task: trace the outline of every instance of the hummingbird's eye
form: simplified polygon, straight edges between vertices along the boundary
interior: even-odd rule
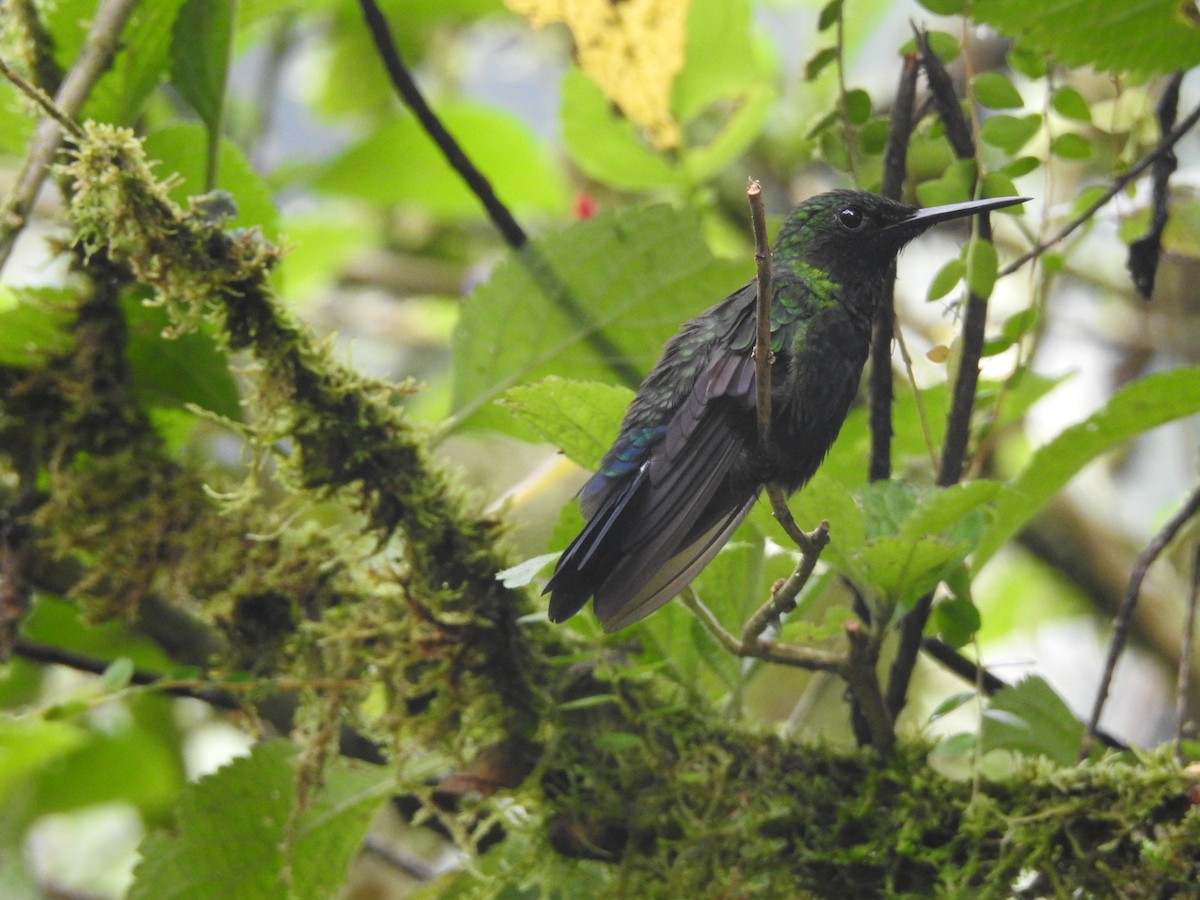
[[[841,209],[837,214],[837,219],[840,225],[847,230],[854,231],[859,229],[865,221],[865,217],[862,211],[855,207],[851,206]]]

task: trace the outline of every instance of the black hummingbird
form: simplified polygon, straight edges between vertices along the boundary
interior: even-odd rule
[[[550,621],[561,622],[578,612],[591,596],[598,621],[610,633],[645,617],[681,591],[718,552],[750,510],[764,484],[777,483],[791,494],[812,477],[835,439],[853,401],[868,354],[873,318],[895,276],[897,255],[908,242],[936,223],[1021,203],[1027,198],[1005,197],[919,209],[861,191],[838,190],[802,202],[784,222],[773,248],[771,423],[769,443],[761,446],[757,433],[754,360],[756,285],[753,281],[683,325],[641,385],[624,418],[619,435],[578,497],[587,524],[562,554],[547,587]]]

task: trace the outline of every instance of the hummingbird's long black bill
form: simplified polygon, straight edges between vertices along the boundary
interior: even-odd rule
[[[895,228],[909,228],[916,226],[923,229],[939,222],[994,210],[1023,203],[1031,199],[1027,197],[1003,197],[963,202],[919,209],[911,216],[887,226],[884,230]]]

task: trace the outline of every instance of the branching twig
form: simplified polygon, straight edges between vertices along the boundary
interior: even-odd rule
[[[1105,192],[1076,217],[1051,237],[1040,243],[999,270],[998,278],[1009,275],[1062,241],[1091,218],[1114,197],[1152,165],[1160,156],[1171,152],[1173,148],[1200,120],[1200,104],[1188,116],[1160,140],[1159,144],[1113,181]]]
[[[52,103],[61,115],[41,122],[31,142],[30,150],[18,179],[0,214],[0,271],[4,267],[20,232],[24,227],[29,213],[62,140],[63,120],[71,121],[76,118],[95,83],[107,69],[116,51],[124,27],[139,0],[106,0],[100,7],[92,23],[84,45],[74,65],[64,79]]]
[[[755,245],[756,277],[756,300],[755,313],[756,337],[753,351],[756,379],[756,408],[759,445],[765,450],[769,445],[771,425],[771,367],[775,361],[771,345],[772,266],[770,249],[766,231],[764,206],[761,187],[758,181],[751,179],[747,190]]]
[[[1182,507],[1154,537],[1138,557],[1131,574],[1125,595],[1114,619],[1107,658],[1091,715],[1087,725],[1084,752],[1089,744],[1096,736],[1102,711],[1108,696],[1117,661],[1123,651],[1142,584],[1152,563],[1158,558],[1180,530],[1200,509],[1200,486],[1194,490]]]
[[[682,601],[726,651],[739,657],[759,659],[768,662],[811,670],[827,671],[842,673],[847,663],[846,658],[839,654],[758,638],[753,640],[739,639],[727,630],[694,592],[690,590],[681,595]]]

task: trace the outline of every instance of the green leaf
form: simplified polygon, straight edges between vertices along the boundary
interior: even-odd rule
[[[1052,107],[1058,114],[1070,119],[1087,123],[1092,122],[1092,115],[1090,107],[1080,92],[1073,87],[1061,87],[1054,92],[1051,103]]]
[[[816,79],[826,67],[837,60],[837,49],[833,47],[826,47],[819,50],[805,62],[804,73],[805,80],[812,81]]]
[[[171,44],[171,79],[175,87],[201,118],[210,134],[210,139],[219,134],[236,17],[236,0],[186,0],[174,23]]]
[[[935,301],[949,294],[962,279],[966,272],[966,266],[961,258],[954,258],[947,261],[936,274],[930,283],[927,294],[927,301]]]
[[[929,716],[929,722],[933,722],[948,715],[976,697],[977,695],[975,691],[965,691],[953,695],[940,702]]]
[[[991,242],[977,236],[971,239],[962,252],[966,273],[966,278],[969,289],[975,294],[983,298],[990,297],[998,272],[998,256],[994,246]]]
[[[980,739],[983,752],[1002,749],[1030,756],[1044,756],[1062,766],[1074,765],[1081,745],[1084,728],[1061,697],[1040,676],[1030,676],[1011,686],[1004,688],[993,697],[984,713]]]
[[[933,613],[933,623],[937,633],[950,645],[959,648],[965,646],[979,629],[982,623],[978,608],[970,600],[956,598],[936,604]]]
[[[220,349],[206,327],[168,338],[163,335],[171,325],[169,313],[161,306],[147,306],[139,294],[131,293],[122,300],[128,332],[125,356],[139,397],[150,407],[184,408],[192,404],[234,421],[242,420],[240,395],[226,356]]]
[[[917,196],[923,206],[933,206],[966,201],[972,199],[975,180],[975,165],[973,160],[954,160],[937,179],[921,183],[917,188]]]
[[[134,664],[129,657],[122,656],[114,660],[106,667],[102,677],[103,686],[106,691],[115,692],[123,689],[130,684],[134,673]]]
[[[830,0],[820,11],[818,22],[818,31],[824,31],[833,26],[841,15],[843,7],[843,0]]]
[[[1017,178],[1036,170],[1041,163],[1040,158],[1033,156],[1024,156],[1014,160],[1004,166],[1003,172],[1011,178]],[[987,196],[1003,196],[1002,194],[990,195]]]
[[[894,479],[888,479],[873,482],[865,486],[861,493],[861,500],[865,521],[865,539],[870,542],[880,537],[895,534],[910,511],[915,507],[917,500],[916,490],[910,484]]]
[[[632,190],[645,190],[683,184],[683,173],[645,143],[635,125],[617,112],[599,87],[578,66],[571,66],[562,79],[560,115],[564,143],[573,161],[590,177],[614,187]]]
[[[993,171],[986,174],[983,181],[981,198],[985,199],[990,198],[1017,196],[1019,192],[1008,173]],[[1023,203],[1018,205],[1007,209],[1019,211],[1023,208]]]
[[[65,352],[72,344],[69,327],[75,318],[77,298],[73,292],[49,288],[14,288],[0,284],[0,364],[17,368],[32,368],[46,363],[51,355]]]
[[[846,92],[843,102],[846,116],[849,122],[854,125],[862,125],[871,117],[872,103],[870,96],[864,89],[853,89]]]
[[[314,181],[314,188],[325,193],[350,197],[377,205],[410,204],[445,218],[482,218],[485,214],[479,199],[466,186],[416,120],[409,114],[400,114],[365,139],[335,157]],[[536,137],[512,115],[471,101],[440,103],[438,113],[446,127],[487,178],[500,199],[513,208],[561,212],[567,207],[567,191],[560,171]]]
[[[588,469],[596,469],[615,438],[626,410],[634,395],[630,389],[621,386],[590,382],[570,381],[551,375],[536,383],[510,388],[500,403],[531,425],[544,439],[558,447],[569,459]]]
[[[513,430],[514,418],[490,402],[513,386],[553,375],[582,380],[611,382],[617,379],[613,356],[587,339],[592,332],[601,335],[624,361],[646,372],[681,324],[748,281],[749,265],[714,260],[702,239],[696,219],[662,205],[603,214],[544,237],[522,254],[512,253],[466,301],[453,340],[455,411],[472,426]],[[553,297],[530,271],[535,265],[552,266],[553,277],[570,292],[569,304]]]
[[[930,50],[944,63],[948,63],[954,60],[961,52],[961,46],[959,40],[953,35],[943,31],[932,30],[925,33]],[[915,37],[905,42],[901,47],[899,53],[903,56],[915,54],[917,50]]]
[[[256,746],[250,755],[237,760],[184,789],[179,798],[172,827],[149,834],[138,851],[141,857],[129,895],[130,900],[205,898],[225,896],[255,900],[288,896],[316,899],[338,895],[348,865],[359,846],[372,817],[394,788],[394,781],[384,770],[338,763],[326,773],[326,785],[312,796],[310,805],[296,818],[291,847],[286,846],[287,830],[296,802],[296,775],[291,762],[296,747],[284,740],[273,740]],[[284,869],[290,869],[290,891]]]
[[[1148,74],[1163,74],[1176,69],[1189,69],[1200,63],[1200,30],[1182,14],[1180,0],[1046,0],[1036,3],[1014,3],[1009,0],[974,0],[972,15],[978,22],[992,26],[1007,36],[1016,37],[1063,63],[1073,66],[1093,66],[1108,71],[1132,71]]]
[[[996,114],[985,120],[981,128],[981,138],[985,143],[999,148],[1011,154],[1017,153],[1040,129],[1042,122],[1041,115],[1031,114],[1019,117],[1007,114]]]
[[[81,119],[92,119],[120,124],[133,124],[141,114],[146,101],[168,72],[173,27],[184,0],[156,0],[148,3],[139,3],[122,33],[119,48],[109,68],[93,89],[85,105]]]
[[[1017,42],[1010,49],[1007,55],[1009,66],[1016,72],[1032,80],[1036,80],[1046,77],[1048,64],[1045,54],[1021,42]]]
[[[87,732],[73,724],[57,721],[47,721],[36,717],[16,718],[0,718],[0,797],[11,798],[21,785],[28,785],[35,772],[44,766],[69,754],[89,739]]]
[[[741,96],[747,93],[760,92],[765,76],[758,51],[752,40],[751,17],[748,0],[690,0],[687,10],[685,59],[683,68],[677,75],[672,86],[671,108],[680,122],[686,122],[716,100]]]
[[[985,530],[971,565],[976,572],[1013,535],[1041,510],[1062,487],[1089,462],[1135,436],[1167,422],[1200,412],[1200,368],[1183,368],[1150,375],[1127,384],[1116,393],[1105,406],[1081,422],[1068,428],[1034,454],[1024,469],[997,498],[993,520]]]
[[[996,109],[1020,108],[1024,105],[1022,97],[1016,88],[1006,76],[998,72],[992,71],[985,71],[976,75],[972,83],[973,90],[976,101],[985,107]]]
[[[1016,342],[1033,331],[1037,324],[1039,317],[1037,307],[1030,307],[1011,316],[1006,320],[1002,330],[1003,335]]]
[[[1081,160],[1089,158],[1092,152],[1091,145],[1082,135],[1068,132],[1056,136],[1051,143],[1051,153],[1064,159]]]

